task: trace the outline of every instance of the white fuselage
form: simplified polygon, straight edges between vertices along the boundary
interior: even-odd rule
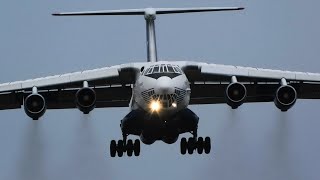
[[[190,99],[190,85],[188,80],[186,76],[183,72],[178,66],[169,64],[168,62],[158,62],[154,63],[150,63],[150,66],[144,68],[144,69],[140,74],[133,88],[133,94],[131,106],[132,109],[142,109],[148,112],[161,114],[166,115],[174,114],[180,110],[185,108],[188,106]],[[156,109],[153,108],[155,102],[156,104]]]

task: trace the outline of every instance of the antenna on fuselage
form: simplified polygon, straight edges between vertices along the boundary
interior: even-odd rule
[[[51,15],[58,16],[75,16],[98,15],[144,15],[146,22],[147,47],[147,53],[148,57],[147,61],[150,62],[157,62],[157,51],[156,44],[155,27],[155,23],[156,15],[159,14],[167,14],[188,13],[199,12],[220,11],[224,11],[241,10],[245,9],[242,7],[195,7],[191,8],[156,8],[136,9],[132,9],[110,10],[93,11],[73,12],[55,13]]]

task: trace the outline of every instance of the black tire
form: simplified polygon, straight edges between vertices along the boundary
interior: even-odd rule
[[[112,140],[110,143],[110,155],[111,157],[115,157],[116,155],[117,149],[117,145],[115,140]]]
[[[206,137],[204,143],[204,150],[206,154],[209,154],[211,150],[211,141],[210,137]]]
[[[119,140],[117,146],[117,152],[119,157],[122,157],[124,152],[124,145],[123,140]]]
[[[187,144],[189,145],[187,145],[188,153],[189,154],[193,154],[194,148],[195,150],[196,142],[195,144],[195,139],[190,137]]]
[[[182,155],[185,155],[187,150],[187,142],[186,138],[182,138],[180,144],[180,151]]]
[[[134,147],[133,141],[130,139],[129,141],[128,139],[126,150],[127,148],[127,154],[130,158],[131,157],[133,153]]]
[[[134,154],[135,156],[139,156],[140,154],[140,140],[136,139],[134,143],[133,150],[134,150]]]
[[[197,150],[198,154],[202,154],[204,149],[204,141],[202,137],[199,137],[197,143]]]

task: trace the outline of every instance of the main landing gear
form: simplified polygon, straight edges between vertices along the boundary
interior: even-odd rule
[[[180,151],[182,155],[185,155],[188,151],[188,154],[193,154],[194,151],[197,150],[198,154],[203,154],[203,151],[205,154],[209,154],[211,150],[211,141],[210,137],[205,137],[204,140],[202,136],[197,138],[195,137],[191,137],[187,140],[186,138],[182,138],[180,144]],[[133,140],[129,139],[127,142],[123,140],[118,140],[118,143],[114,140],[111,141],[110,146],[110,153],[111,157],[115,157],[117,154],[120,158],[121,157],[127,152],[127,156],[131,157],[132,155],[137,156],[141,155],[140,154],[140,140],[136,139],[133,143]]]
[[[111,141],[110,146],[110,153],[111,157],[115,157],[116,155],[116,154],[120,157],[122,157],[125,151],[130,158],[134,153],[135,156],[139,156],[140,154],[140,140],[136,139],[133,143],[133,140],[129,139],[126,143],[126,140],[118,140],[118,142],[117,142],[114,140]]]
[[[202,154],[203,152],[207,154],[209,154],[211,150],[211,142],[210,137],[206,137],[204,140],[203,137],[199,137],[198,139],[190,137],[188,140],[186,138],[182,138],[181,140],[180,147],[180,151],[182,155],[186,154],[187,151],[189,155],[190,154],[193,154],[194,150],[197,150],[198,154]]]
[[[187,151],[189,155],[190,154],[193,154],[194,151],[197,150],[198,154],[203,154],[201,153],[205,152],[205,154],[209,154],[211,150],[211,141],[210,137],[205,137],[203,140],[203,137],[198,137],[197,139],[197,129],[192,132],[193,136],[194,137],[191,137],[187,140],[186,138],[182,138],[180,144],[180,151],[182,155],[185,155]]]
[[[211,141],[210,137],[197,137],[197,129],[194,130],[189,133],[193,134],[193,137],[191,137],[187,140],[186,138],[182,138],[180,144],[180,151],[182,155],[185,155],[188,151],[188,154],[193,154],[195,150],[196,152],[197,150],[198,154],[203,154],[203,151],[205,154],[209,154],[211,150]],[[127,134],[123,134],[123,140],[117,140],[119,141],[112,140],[110,143],[110,153],[111,157],[115,157],[117,154],[120,158],[121,157],[127,152],[127,156],[131,157],[132,155],[139,156],[140,154],[140,140],[137,139],[133,141],[132,139],[127,140]]]

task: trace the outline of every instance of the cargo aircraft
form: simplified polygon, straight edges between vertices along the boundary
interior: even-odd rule
[[[196,114],[188,108],[189,105],[226,103],[234,110],[244,103],[265,102],[274,102],[275,106],[282,111],[287,111],[295,104],[297,99],[320,99],[320,73],[295,72],[217,64],[189,61],[162,61],[157,55],[155,28],[156,15],[197,12],[242,10],[242,7],[197,7],[195,8],[155,8],[111,10],[59,13],[52,14],[56,16],[114,15],[140,15],[144,17],[146,23],[147,51],[147,62],[135,62],[97,69],[27,80],[0,84],[0,110],[23,108],[26,114],[34,120],[38,120],[49,109],[62,109],[77,108],[86,115],[95,108],[122,107],[130,107],[130,112],[121,120],[120,125],[123,137],[117,141],[113,139],[110,143],[110,156],[117,156],[122,157],[125,153],[129,156],[140,156],[140,140],[145,144],[150,145],[159,140],[169,144],[175,143],[181,134],[190,133],[191,137],[187,139],[183,137],[180,142],[180,154],[211,153],[211,142],[210,137],[199,137],[197,133],[199,118]],[[129,134],[141,137],[135,140],[128,139]]]

